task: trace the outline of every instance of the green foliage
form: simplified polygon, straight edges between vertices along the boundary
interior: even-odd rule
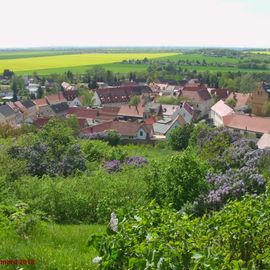
[[[31,212],[29,207],[26,203],[20,202],[13,206],[14,205],[3,205],[5,204],[0,205],[0,221],[1,227],[4,227],[9,228],[15,231],[18,235],[22,237],[26,237],[31,233],[35,226],[38,220],[38,215]]]
[[[230,99],[225,103],[232,108],[234,108],[236,105],[236,100],[234,99]]]
[[[139,105],[140,101],[140,96],[135,96],[137,95],[133,96],[132,96],[129,102],[129,105],[132,106],[136,106],[137,107]]]
[[[35,265],[31,265],[23,266],[24,269],[39,270],[50,270],[54,269],[69,270],[79,269],[92,270],[96,269],[96,267],[91,261],[91,257],[98,255],[94,248],[90,249],[87,245],[87,240],[93,233],[102,233],[106,230],[103,226],[97,225],[61,225],[44,222],[39,222],[34,228],[34,229],[29,237],[22,239],[13,231],[9,229],[0,230],[0,247],[2,259],[10,259],[14,258],[23,259],[35,259]],[[7,265],[0,267],[9,270],[13,270],[17,267],[13,265]]]
[[[62,175],[66,176],[74,174],[78,171],[83,171],[86,169],[85,165],[85,161],[79,146],[76,142],[73,136],[73,131],[69,126],[72,119],[64,122],[58,119],[52,119],[37,135],[32,145],[23,147],[17,146],[13,146],[8,149],[8,154],[10,158],[26,161],[26,168],[29,173],[40,177],[44,175],[52,175],[50,176]]]
[[[269,101],[265,101],[262,108],[262,113],[266,116],[270,116],[270,102]]]
[[[188,147],[189,140],[193,130],[193,126],[192,124],[188,124],[186,125],[177,127],[170,132],[169,137],[169,144],[172,148],[174,150],[182,150]]]
[[[117,131],[113,130],[109,130],[108,132],[107,130],[107,140],[109,144],[109,145],[114,146],[118,145],[120,142],[120,135]]]
[[[212,215],[194,219],[184,214],[180,214],[169,208],[161,208],[153,202],[149,205],[130,212],[120,222],[116,233],[109,230],[104,237],[92,237],[89,242],[90,245],[95,244],[102,259],[99,269],[188,269],[222,269],[226,270],[239,269],[268,269],[270,265],[270,251],[269,247],[270,229],[270,218],[269,212],[270,201],[268,196],[255,197],[248,197],[240,202],[229,203],[223,210]]]
[[[82,105],[87,107],[91,107],[93,105],[94,101],[93,96],[94,98],[94,93],[91,91],[90,93],[89,89],[81,88],[79,88],[79,95],[82,96]]]
[[[180,209],[186,202],[192,202],[201,194],[207,191],[208,185],[205,180],[208,168],[205,164],[198,159],[192,150],[188,149],[182,153],[174,156],[169,160],[168,160],[166,165],[156,164],[152,167],[149,174],[145,177],[149,182],[149,186],[147,191],[149,198],[154,199],[162,205],[172,204],[176,209]]]
[[[37,141],[45,144],[49,147],[50,151],[51,152],[47,153],[48,156],[52,155],[54,157],[61,157],[61,155],[65,152],[67,147],[74,143],[73,131],[65,122],[55,118],[49,121],[42,129],[38,134],[37,139]]]
[[[181,99],[174,97],[166,96],[162,96],[158,98],[157,101],[157,102],[161,104],[176,105],[181,105],[179,104],[183,101]]]

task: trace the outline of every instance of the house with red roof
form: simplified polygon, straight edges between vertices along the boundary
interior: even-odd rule
[[[67,102],[67,100],[64,96],[62,92],[58,92],[60,93],[53,94],[45,97],[49,105],[51,105]]]
[[[119,121],[110,121],[99,124],[83,129],[82,133],[86,135],[89,134],[107,131],[110,130],[114,130],[118,132],[121,136],[121,139],[143,140],[147,140],[152,138],[153,136],[153,129],[152,125],[148,125],[144,123],[133,122]]]
[[[180,92],[179,96],[184,99],[187,99],[192,105],[194,109],[195,112],[196,110],[196,115],[199,119],[204,117],[207,116],[210,111],[211,107],[213,103],[212,98],[208,91],[206,87],[201,85],[199,86],[185,86]]]
[[[39,117],[44,117],[42,118],[47,117],[51,117],[55,115],[52,109],[48,103],[46,98],[40,98],[42,99],[37,99],[32,101],[36,104],[38,110],[37,113]]]
[[[144,117],[144,107],[142,103],[141,103],[137,105],[139,106],[123,105],[121,106],[119,110],[118,115],[119,119],[126,120],[136,120],[143,119]]]
[[[181,115],[183,119],[184,119],[186,123],[190,123],[193,122],[193,121],[195,114],[194,108],[187,102],[182,103],[184,104],[180,104],[179,116],[180,115]]]
[[[244,93],[232,92],[228,97],[225,102],[228,103],[228,101],[233,100],[234,100],[236,104],[234,108],[235,111],[245,111],[250,105],[251,107],[251,94],[249,93]]]
[[[231,114],[223,117],[224,126],[232,130],[238,131],[242,134],[247,133],[255,134],[258,137],[265,133],[270,133],[270,118],[266,118],[260,117],[244,114]]]
[[[93,98],[95,107],[121,107],[119,106],[125,105],[129,102],[131,97],[136,95],[140,96],[143,94],[148,94],[152,93],[152,91],[150,87],[146,85],[128,85],[126,86],[121,86],[113,87],[101,88],[94,90],[94,96]]]
[[[219,100],[215,105],[211,107],[211,110],[209,114],[209,118],[213,120],[213,124],[217,127],[224,126],[223,119],[223,117],[234,113],[234,110],[226,104],[223,100]]]
[[[208,90],[210,94],[214,99],[219,101],[220,100],[221,100],[225,101],[229,96],[232,91],[230,89],[218,88],[209,88]]]

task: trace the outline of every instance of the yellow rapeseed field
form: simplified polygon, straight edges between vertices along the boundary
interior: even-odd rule
[[[145,57],[150,59],[164,57],[168,56],[175,55],[174,53],[102,53],[100,54],[96,53],[94,54],[82,54],[60,55],[54,56],[34,57],[28,58],[6,59],[0,60],[0,73],[2,73],[4,69],[9,69],[15,72],[18,71],[32,71],[46,69],[83,66],[98,65],[120,62],[124,60],[137,59],[141,60],[145,58]]]

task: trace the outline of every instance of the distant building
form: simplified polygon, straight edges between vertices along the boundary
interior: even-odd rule
[[[258,148],[261,149],[270,148],[270,134],[266,134],[266,133],[262,135],[262,136],[257,143]]]
[[[45,97],[49,105],[59,104],[60,103],[67,102],[67,100],[64,96],[63,93],[59,92],[60,93],[50,95]]]
[[[173,120],[174,119],[167,117],[162,118],[164,119],[159,120],[153,124],[154,133],[157,139],[164,139],[169,140],[169,135],[171,131],[172,130],[177,127],[187,124],[186,122],[181,115],[179,115]]]
[[[201,85],[199,86],[185,86],[180,92],[180,97],[187,100],[192,103],[194,110],[195,112],[196,110],[196,115],[198,118],[202,118],[208,115],[213,102],[211,96],[208,91],[206,87]]]
[[[251,101],[252,113],[259,116],[264,116],[262,109],[265,102],[269,101],[270,103],[270,83],[266,83],[262,82],[258,87],[257,90],[252,93]]]
[[[110,107],[120,107],[123,105],[127,105],[130,100],[131,97],[136,95],[140,96],[143,94],[151,93],[152,92],[150,87],[146,85],[130,85],[128,86],[124,86],[112,87],[96,89],[94,92],[94,98],[93,96],[94,103],[93,105],[97,107],[103,107],[101,106]]]
[[[38,117],[42,117],[42,118],[46,117],[50,117],[54,116],[54,113],[50,106],[45,98],[41,98],[43,99],[37,99],[32,101],[36,104],[38,111],[37,110]]]
[[[232,91],[228,89],[218,88],[209,88],[208,90],[211,96],[218,101],[221,100],[225,101],[229,96]]]
[[[27,90],[28,90],[30,95],[38,96],[37,95],[38,90],[40,86],[41,85],[34,83],[29,83],[28,87],[27,85]]]
[[[109,130],[114,130],[116,131],[120,134],[122,139],[141,140],[148,140],[152,138],[153,134],[153,129],[152,125],[148,125],[144,123],[133,122],[117,121],[109,121],[100,124],[85,128],[82,132],[84,133],[82,134],[90,134],[99,132],[103,132]]]
[[[270,131],[270,118],[256,117],[250,115],[240,114],[232,114],[223,117],[224,126],[232,130],[238,131],[242,134],[247,133],[255,134],[258,137],[265,133],[269,133]]]
[[[228,102],[230,100],[234,100],[236,104],[234,108],[235,111],[246,111],[249,107],[251,104],[251,94],[249,93],[244,93],[232,92],[228,97],[225,102]]]
[[[211,110],[209,114],[209,118],[213,120],[213,124],[217,127],[223,126],[224,125],[223,121],[223,117],[230,114],[234,113],[233,109],[231,108],[227,105],[225,103],[223,100],[219,100],[215,105],[211,107]]]
[[[10,106],[6,105],[1,105],[0,108],[0,124],[2,125],[7,124],[11,126],[16,126],[17,124],[16,118],[16,114],[15,112]]]

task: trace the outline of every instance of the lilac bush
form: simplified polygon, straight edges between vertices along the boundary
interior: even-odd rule
[[[221,208],[228,200],[239,200],[247,193],[254,195],[260,194],[265,191],[266,185],[266,181],[262,175],[257,173],[256,169],[248,166],[244,166],[238,170],[227,170],[226,173],[218,174],[208,174],[207,178],[206,178],[211,188],[210,192],[206,195],[205,199],[207,204],[210,209],[217,210]]]
[[[134,156],[132,157],[126,158],[124,161],[125,164],[128,165],[132,165],[138,167],[142,167],[144,165],[148,163],[148,161],[143,157],[138,156]]]
[[[121,164],[119,160],[111,160],[113,161],[108,161],[104,163],[104,167],[107,172],[109,173],[118,172],[121,170]]]
[[[82,138],[92,140],[107,140],[108,136],[107,132],[103,131],[105,132],[98,132],[85,135],[82,136]]]

